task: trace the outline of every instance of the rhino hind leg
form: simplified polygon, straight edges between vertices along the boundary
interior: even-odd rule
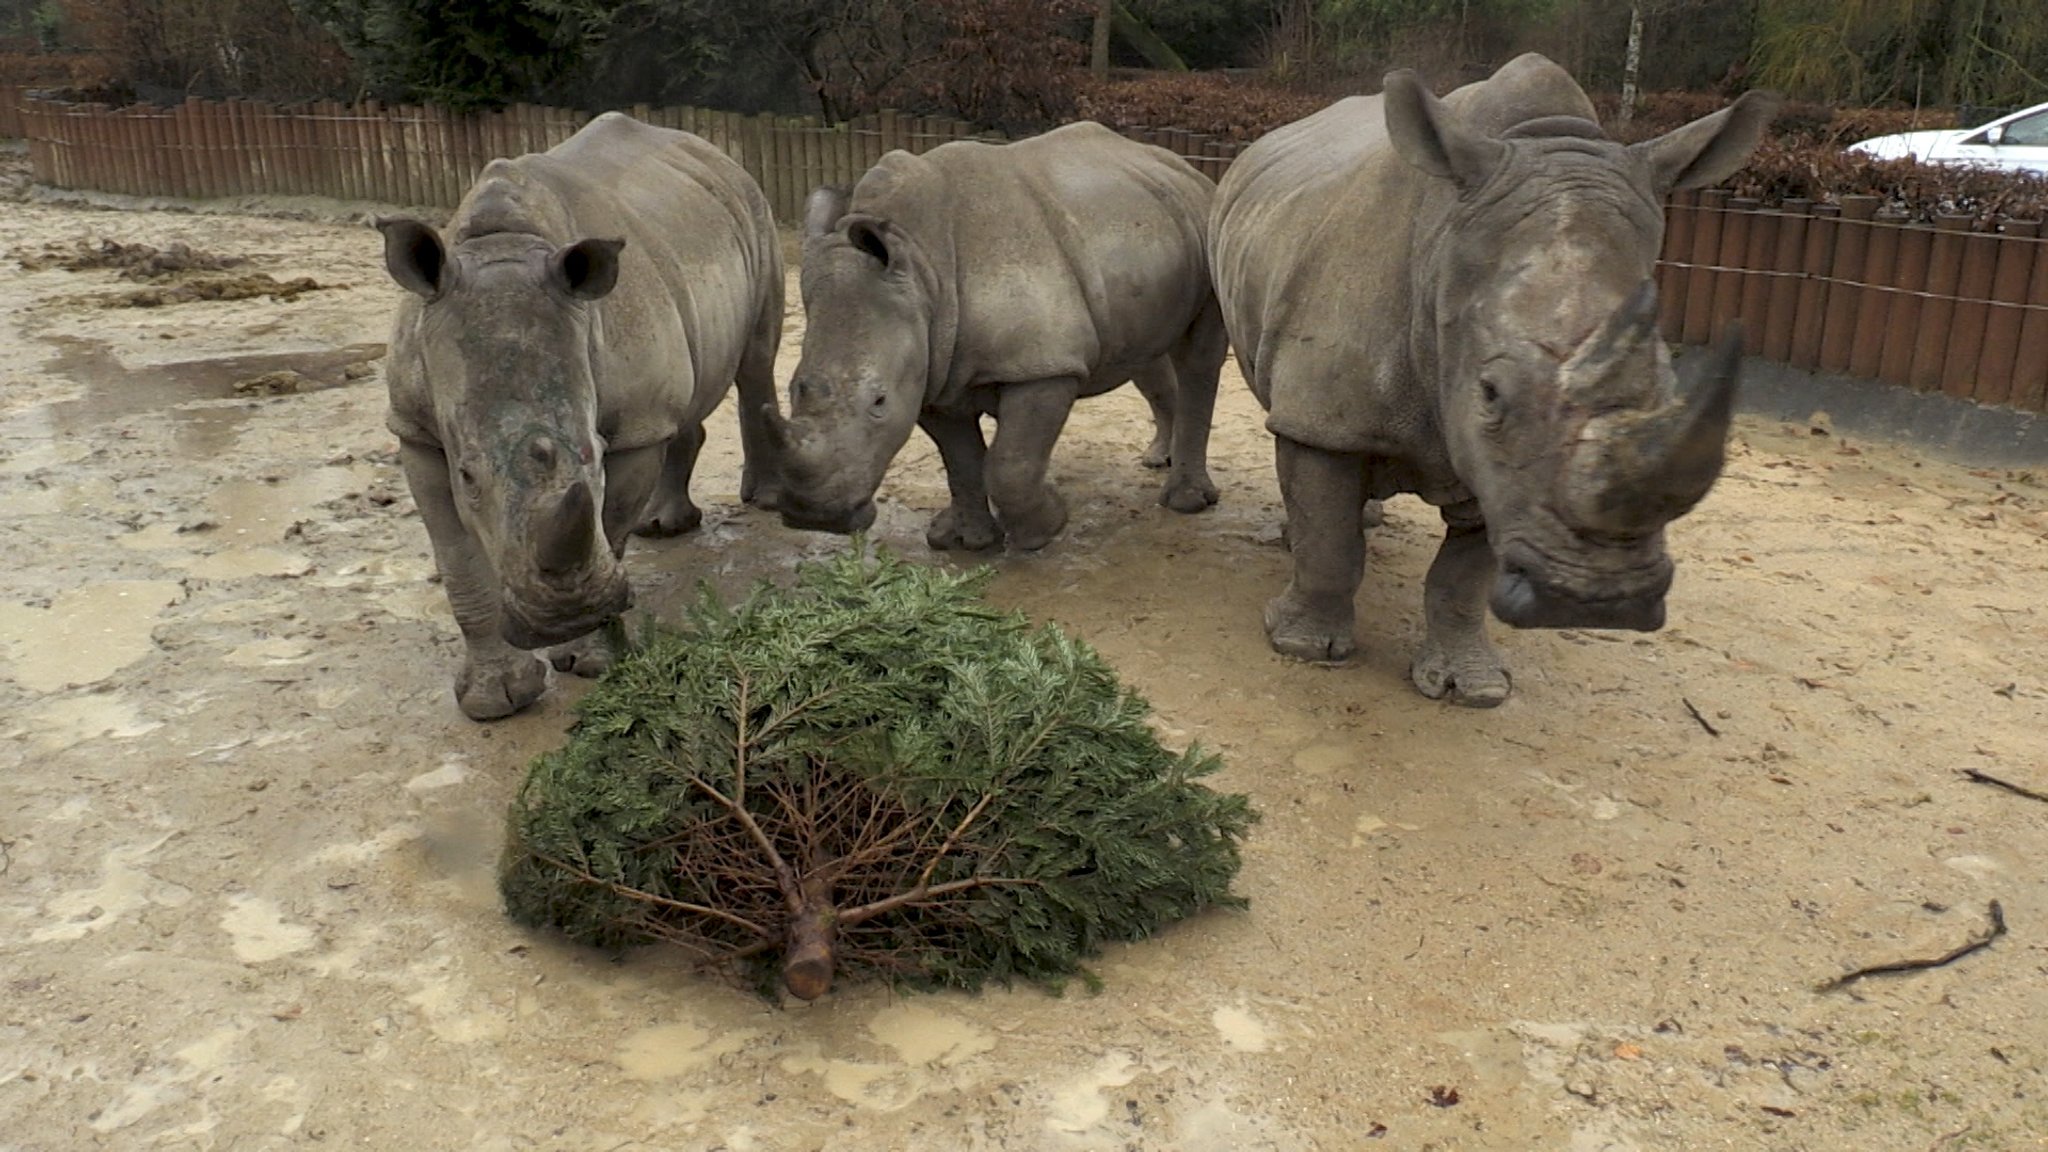
[[[701,524],[703,515],[690,496],[689,488],[697,458],[705,439],[705,433],[701,425],[680,430],[668,444],[663,455],[660,474],[641,519],[634,529],[637,534],[650,537],[667,537],[689,532]]]
[[[1220,495],[1207,470],[1207,455],[1221,368],[1228,351],[1228,342],[1218,306],[1211,297],[1171,354],[1175,390],[1172,414],[1172,442],[1169,474],[1159,502],[1178,513],[1197,513],[1217,504]]]
[[[939,450],[947,478],[950,496],[950,505],[933,519],[926,532],[927,544],[935,550],[981,551],[1001,544],[1004,533],[990,512],[986,483],[987,449],[977,414],[929,412],[920,419],[920,425]]]
[[[1365,553],[1364,499],[1365,461],[1363,455],[1322,451],[1283,437],[1276,437],[1276,463],[1287,519],[1286,536],[1294,568],[1290,584],[1264,609],[1264,624],[1272,648],[1283,655],[1314,662],[1342,662],[1354,653],[1355,594],[1363,577]]]
[[[1504,659],[1486,635],[1487,596],[1496,564],[1475,501],[1442,510],[1446,534],[1425,580],[1426,636],[1411,666],[1411,679],[1423,695],[1470,707],[1493,707],[1505,701],[1512,687]]]
[[[990,451],[986,472],[988,488],[998,519],[1012,549],[1029,552],[1046,546],[1065,528],[1069,514],[1057,489],[1047,480],[1051,455],[1080,389],[1072,377],[1006,385],[999,392],[996,436]]]
[[[584,678],[598,678],[609,669],[615,654],[603,631],[597,630],[577,639],[549,648],[544,657],[556,671]]]
[[[1170,360],[1163,357],[1133,375],[1132,383],[1146,401],[1152,415],[1154,430],[1153,439],[1140,458],[1141,465],[1150,469],[1164,469],[1170,465],[1175,412],[1175,397],[1178,387]]]

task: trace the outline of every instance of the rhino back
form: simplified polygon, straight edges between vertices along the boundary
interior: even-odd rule
[[[591,363],[598,391],[599,430],[617,449],[657,442],[707,416],[723,396],[763,307],[780,309],[783,262],[770,208],[755,182],[731,159],[699,137],[606,112],[550,151],[490,162],[465,197],[446,229],[453,244],[501,232],[530,233],[558,246],[589,238],[624,239],[618,284],[610,294],[592,304]],[[394,337],[395,347],[416,328],[417,300],[402,305]]]
[[[1169,151],[1136,143],[1093,123],[1079,123],[1010,145],[954,142],[917,158],[896,153],[856,188],[852,210],[884,216],[906,230],[940,267],[939,283],[956,318],[949,363],[937,375],[952,393],[976,384],[1076,376],[1098,389],[1121,383],[1134,369],[1163,355],[1187,328],[1210,293],[1202,236],[1214,187],[1204,176]]]
[[[1264,137],[1242,153],[1220,184],[1210,223],[1211,258],[1226,322],[1253,391],[1268,410],[1268,429],[1292,440],[1333,451],[1363,452],[1403,463],[1404,481],[1432,499],[1462,499],[1443,439],[1436,406],[1434,331],[1440,278],[1433,250],[1458,197],[1453,185],[1421,174],[1398,155],[1389,139],[1381,96],[1346,98]],[[1566,71],[1541,56],[1525,53],[1488,78],[1458,88],[1443,98],[1467,124],[1492,137],[1532,119],[1557,115],[1593,119],[1595,109]]]
[[[1268,428],[1290,439],[1326,449],[1403,457],[1428,452],[1436,426],[1406,351],[1414,284],[1408,274],[1415,218],[1424,209],[1424,180],[1395,155],[1386,135],[1381,97],[1351,97],[1267,135],[1243,152],[1221,181],[1211,221],[1211,260],[1226,323],[1251,388],[1269,413]]]

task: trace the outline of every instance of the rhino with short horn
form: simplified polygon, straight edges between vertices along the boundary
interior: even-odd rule
[[[1627,146],[1606,137],[1583,90],[1550,60],[1527,54],[1440,99],[1409,71],[1388,75],[1382,95],[1351,98],[1266,136],[1243,153],[1221,182],[1211,220],[1211,262],[1231,339],[1274,437],[1293,579],[1264,611],[1272,647],[1304,660],[1341,660],[1353,652],[1354,599],[1365,565],[1361,511],[1369,500],[1410,492],[1438,507],[1447,531],[1425,583],[1426,634],[1410,675],[1424,695],[1484,707],[1509,695],[1509,673],[1485,633],[1486,610],[1517,628],[1659,629],[1673,575],[1663,529],[1705,496],[1721,470],[1736,387],[1740,336],[1727,334],[1695,378],[1680,383],[1658,332],[1654,274],[1667,192],[1716,184],[1739,169],[1759,142],[1779,102],[1762,91],[1658,138]]]
[[[467,652],[455,688],[461,710],[478,721],[517,713],[544,692],[548,665],[531,650],[555,644],[548,656],[558,669],[595,676],[609,659],[597,629],[630,606],[631,590],[622,560],[629,535],[686,532],[702,519],[687,490],[708,417],[737,382],[745,466],[742,497],[767,499],[759,407],[774,400],[773,362],[783,315],[783,267],[767,199],[742,168],[697,136],[607,113],[549,152],[490,162],[461,202],[444,234],[415,219],[381,218],[387,270],[407,292],[396,311],[388,358],[391,427]]]
[[[926,540],[937,549],[1040,548],[1066,525],[1066,508],[1047,477],[1050,455],[1074,402],[1135,380],[1154,410],[1155,438],[1146,462],[1169,467],[1160,502],[1179,512],[1199,512],[1218,498],[1206,468],[1207,442],[1225,338],[1208,277],[1203,242],[1213,185],[1180,158],[1084,121],[1018,143],[951,142],[921,156],[890,152],[850,190],[819,189],[808,203],[801,282],[807,325],[790,393],[790,415],[764,409],[778,455],[782,519],[794,527],[852,533],[873,522],[875,489],[916,426],[939,448],[950,487],[951,504],[931,522]],[[985,443],[979,417],[996,418],[994,444]]]

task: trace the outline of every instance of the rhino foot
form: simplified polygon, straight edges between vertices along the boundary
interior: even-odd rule
[[[1171,510],[1185,514],[1199,513],[1218,503],[1219,491],[1207,476],[1190,481],[1176,480],[1168,482],[1161,495],[1160,503]]]
[[[1411,679],[1420,693],[1431,699],[1448,699],[1455,705],[1487,709],[1503,703],[1511,693],[1511,679],[1500,653],[1482,637],[1475,637],[1473,642],[1453,649],[1428,639],[1411,666]]]
[[[636,534],[648,537],[669,537],[689,532],[700,526],[703,519],[702,510],[686,497],[664,501],[650,512],[635,529]]]
[[[614,654],[601,629],[578,639],[549,649],[546,653],[546,658],[556,671],[584,678],[601,677],[613,663]]]
[[[1051,543],[1063,530],[1069,519],[1067,506],[1054,488],[1046,486],[1039,501],[1018,512],[1005,512],[1002,525],[1012,550],[1025,552],[1036,551]]]
[[[981,551],[995,547],[1003,541],[1003,532],[994,519],[985,511],[978,515],[963,514],[955,507],[949,507],[932,519],[925,535],[928,545],[935,550],[946,551],[956,550]]]
[[[1151,469],[1163,469],[1171,465],[1170,437],[1163,433],[1157,437],[1141,456],[1140,461],[1142,466]]]
[[[1371,499],[1364,502],[1361,513],[1361,521],[1364,528],[1370,529],[1382,526],[1385,520],[1384,505],[1383,501],[1378,499]]]
[[[528,653],[515,651],[504,657],[486,662],[466,661],[456,680],[457,701],[464,714],[473,720],[484,721],[506,717],[523,710],[544,694],[547,682],[547,664]]]
[[[782,491],[780,484],[773,476],[765,479],[760,475],[761,470],[752,465],[743,465],[740,493],[741,500],[744,505],[768,511],[777,511],[781,503]]]
[[[1295,599],[1291,591],[1269,602],[1264,611],[1264,623],[1271,647],[1282,655],[1317,663],[1340,663],[1350,658],[1357,648],[1352,633],[1352,619],[1348,613],[1317,612]]]

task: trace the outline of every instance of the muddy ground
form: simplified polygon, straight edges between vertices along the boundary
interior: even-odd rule
[[[363,225],[0,203],[0,251],[115,240],[246,257],[240,272],[336,286],[295,296],[105,307],[135,286],[112,271],[0,268],[0,1103],[0,1148],[921,1150],[2018,1149],[2048,1147],[2048,805],[1960,776],[1971,768],[2048,791],[2048,489],[2026,474],[1980,472],[1801,427],[1741,423],[1727,479],[1671,536],[1681,566],[1667,628],[1654,636],[1495,632],[1514,663],[1516,697],[1482,714],[1425,701],[1405,683],[1435,515],[1402,498],[1372,541],[1356,662],[1337,670],[1289,663],[1266,650],[1258,609],[1286,578],[1268,437],[1233,368],[1214,435],[1221,508],[1191,519],[1155,507],[1142,401],[1128,392],[1085,405],[1056,456],[1076,522],[1045,554],[1000,560],[996,596],[1087,637],[1153,701],[1169,734],[1214,747],[1263,812],[1240,883],[1251,910],[1209,915],[1102,958],[1103,992],[910,996],[849,987],[816,1004],[774,1006],[654,952],[615,960],[516,929],[499,915],[492,874],[504,807],[529,757],[560,739],[579,684],[558,685],[532,713],[483,727],[461,717],[449,692],[459,646],[382,421],[381,345],[394,295]],[[731,408],[716,419],[696,486],[707,528],[630,554],[646,604],[671,603],[704,577],[731,591],[841,545],[741,509]],[[936,455],[919,439],[893,469],[877,536],[920,560],[924,519],[945,501]],[[2011,932],[1958,964],[1817,993],[1815,983],[1857,964],[1939,954],[1979,933],[1996,899]]]

